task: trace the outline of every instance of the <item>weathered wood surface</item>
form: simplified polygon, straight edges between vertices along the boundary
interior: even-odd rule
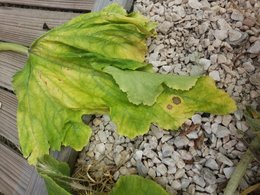
[[[41,195],[47,195],[47,191],[44,185],[45,185],[43,180],[38,174],[34,167],[30,166],[25,159],[18,155],[13,151],[4,145],[0,143],[0,192],[6,195],[13,194],[25,194],[32,195],[30,194]],[[76,157],[74,153],[70,148],[66,147],[60,152],[55,152],[54,155],[57,159],[66,162],[70,163],[70,166],[74,165]]]
[[[56,8],[74,10],[91,10],[93,6],[95,0],[0,0],[0,3],[6,3],[20,5],[33,6],[51,8]]]
[[[42,28],[45,22],[50,29],[78,15],[77,13],[54,11],[50,11],[31,9],[25,9],[13,7],[0,7],[0,40],[10,42],[18,43],[29,46],[31,42],[47,31]],[[0,193],[9,194],[29,194],[46,195],[47,193],[43,180],[39,176],[34,168],[28,164],[26,160],[14,152],[6,146],[0,143]],[[0,101],[2,105],[0,109],[0,135],[12,142],[17,146],[19,145],[18,139],[18,135],[16,127],[16,117],[17,101],[15,95],[7,91],[0,88]],[[27,57],[22,55],[10,52],[2,52],[0,55],[0,87],[6,88],[12,91],[11,81],[14,74],[23,67]],[[79,0],[71,1],[53,0],[55,1],[33,0],[26,0],[22,1],[18,0],[0,0],[0,3],[13,3],[17,4],[60,8],[85,10],[85,8],[80,8],[78,2],[83,2]],[[57,159],[68,162],[72,168],[75,163],[77,153],[70,148],[66,147],[61,150],[61,152],[54,152],[53,154]],[[100,1],[91,7],[93,11],[97,11],[113,1]],[[127,1],[122,0],[120,4],[129,9],[131,8],[132,0]],[[61,3],[58,7],[54,4],[59,2]],[[75,3],[76,5],[71,5],[71,3]],[[83,4],[86,5],[86,0]],[[88,2],[94,2],[92,0]]]
[[[12,79],[12,76],[19,70],[23,67],[26,61],[27,57],[23,55],[11,52],[0,52],[0,86],[6,88],[10,90],[13,90],[11,83]],[[1,97],[0,100],[1,102]]]
[[[1,103],[0,116],[0,135],[4,137],[13,143],[18,147],[19,147],[18,135],[16,125],[16,117],[17,101],[15,95],[9,92],[2,89],[0,89],[0,99]]]
[[[0,192],[6,195],[17,194],[25,194],[26,190],[27,187],[31,179],[33,171],[33,167],[29,166],[26,160],[21,157],[11,150],[4,145],[0,143]]]
[[[92,9],[92,11],[98,11],[110,4],[113,3],[117,3],[121,5],[128,11],[130,11],[130,8],[131,10],[133,4],[133,0],[96,0]]]
[[[50,29],[65,22],[78,15],[78,13],[64,12],[50,11],[30,9],[26,9],[10,7],[0,7],[0,40],[9,42],[13,42],[29,46],[33,41],[41,35],[47,31],[42,28],[45,22]]]

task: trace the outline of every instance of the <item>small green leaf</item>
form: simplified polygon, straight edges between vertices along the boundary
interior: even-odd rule
[[[38,172],[44,179],[48,192],[49,195],[55,195],[59,194],[66,195],[70,195],[70,189],[71,191],[69,177],[70,171],[69,167],[66,163],[58,161],[52,157],[48,155],[44,155],[43,157],[39,159],[36,165],[37,170]]]
[[[158,96],[162,93],[164,89],[163,84],[167,86],[172,89],[181,90],[188,90],[193,87],[196,83],[198,77],[185,76],[169,75],[156,74],[152,73],[139,71],[121,70],[117,68],[111,66],[107,66],[104,70],[104,72],[108,73],[113,76],[116,82],[119,86],[122,91],[127,93],[127,96],[130,102],[137,105],[142,104],[150,106],[154,104]]]
[[[121,176],[117,182],[115,186],[109,194],[112,195],[125,195],[123,194],[132,195],[168,195],[168,194],[161,186],[149,179],[146,179],[136,175],[130,175],[128,176]]]

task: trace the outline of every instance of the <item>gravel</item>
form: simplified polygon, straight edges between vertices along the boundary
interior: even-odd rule
[[[180,128],[183,132],[197,124],[197,128],[186,134],[175,131],[162,130],[153,123],[148,133],[131,140],[119,135],[115,131],[116,127],[108,115],[96,115],[95,119],[91,121],[90,125],[93,130],[90,144],[81,152],[79,162],[88,165],[98,162],[116,167],[116,171],[111,173],[116,181],[122,175],[135,173],[152,179],[166,188],[170,194],[221,194],[225,183],[229,178],[240,158],[247,148],[238,138],[242,137],[240,131],[245,132],[249,131],[242,112],[246,105],[259,106],[260,102],[260,65],[259,54],[260,50],[259,27],[260,3],[254,0],[235,1],[236,7],[229,1],[219,0],[215,1],[203,0],[136,0],[134,8],[152,20],[158,23],[157,37],[148,40],[148,49],[147,62],[151,63],[156,72],[164,74],[193,75],[208,75],[216,81],[217,87],[226,91],[237,103],[238,109],[235,113],[223,116],[218,116],[206,113],[197,113]],[[241,183],[239,191],[258,182],[257,177],[259,165],[255,163],[251,165]]]

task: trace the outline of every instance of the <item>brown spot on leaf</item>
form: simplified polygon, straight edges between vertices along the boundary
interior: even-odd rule
[[[168,110],[170,110],[174,107],[170,104],[168,104],[167,107]]]
[[[172,100],[173,103],[177,105],[181,103],[181,99],[178,97],[173,97]]]

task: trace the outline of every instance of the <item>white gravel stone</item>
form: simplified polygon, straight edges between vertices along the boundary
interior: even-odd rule
[[[160,24],[158,30],[159,28],[160,32],[164,33],[162,34],[167,34],[170,29],[173,25],[172,23],[168,21],[164,21],[164,22]]]
[[[217,184],[213,184],[208,186],[205,188],[205,191],[211,194],[212,194],[216,191],[217,187]]]
[[[215,184],[217,180],[216,181],[216,177],[215,175],[210,169],[204,168],[203,170],[202,168],[202,173],[204,180],[205,178],[206,183],[210,184],[211,186],[211,184]]]
[[[107,132],[101,131],[100,131],[97,133],[99,138],[102,143],[106,143],[107,141],[107,137],[108,137],[106,133]]]
[[[185,164],[183,160],[179,160],[176,164],[176,166],[180,169],[184,168],[185,166]]]
[[[234,167],[227,167],[223,169],[223,171],[227,179],[229,179],[234,170]]]
[[[240,131],[246,132],[247,131],[249,127],[247,125],[245,121],[237,121],[236,124],[237,129],[242,130]]]
[[[218,161],[225,164],[229,166],[233,166],[234,164],[230,159],[221,153],[218,153],[216,157],[217,161]]]
[[[178,169],[176,173],[175,174],[175,179],[179,179],[183,177],[185,173],[185,169]]]
[[[218,125],[217,132],[216,130],[215,134],[217,138],[222,138],[227,136],[231,134],[229,133],[231,133],[227,127],[220,125]]]
[[[99,118],[95,118],[93,121],[94,126],[100,126],[98,125],[102,123],[102,122]]]
[[[173,137],[170,135],[163,135],[163,137],[161,139],[161,143],[164,143],[171,139]]]
[[[201,66],[199,65],[193,65],[190,71],[190,75],[193,76],[199,76],[203,74],[204,70],[205,69]]]
[[[176,161],[175,163],[174,159],[170,158],[164,158],[162,159],[162,163],[164,163],[166,165],[171,166],[175,165]]]
[[[192,122],[195,124],[201,124],[201,115],[197,114],[196,114],[192,116]]]
[[[225,127],[229,127],[228,126],[230,123],[232,119],[232,116],[230,115],[224,115],[222,118],[222,123]]]
[[[247,50],[248,52],[254,54],[258,54],[260,51],[260,40],[256,40],[258,41],[255,41],[253,45]]]
[[[139,150],[136,151],[134,156],[135,160],[141,160],[142,159],[143,151]]]
[[[206,32],[209,28],[209,22],[207,21],[205,22],[202,23],[202,24],[198,26],[198,30],[200,34],[205,34]]]
[[[243,116],[243,112],[239,109],[235,112],[234,113],[234,114],[237,120],[241,120]]]
[[[229,41],[235,41],[239,40],[242,36],[242,33],[236,30],[229,30],[228,33]]]
[[[150,168],[148,172],[148,174],[151,178],[155,178],[156,177],[156,173],[154,169],[152,168]]]
[[[256,66],[252,65],[252,63],[248,61],[249,62],[244,62],[243,65],[244,69],[248,72],[250,73],[255,71],[255,67]]]
[[[177,148],[181,148],[187,145],[188,145],[189,141],[189,139],[185,136],[179,136],[174,139],[174,143]]]
[[[196,174],[193,178],[194,183],[202,187],[205,187],[206,184],[204,179],[201,177],[197,175]]]
[[[136,167],[138,174],[142,176],[146,176],[148,173],[148,168],[141,162],[143,161],[137,160],[136,163]]]
[[[211,64],[211,60],[205,59],[206,58],[201,58],[199,61],[199,63],[202,67],[203,65],[204,70],[208,70],[208,68],[209,68]]]
[[[221,41],[227,38],[228,36],[228,31],[226,30],[216,30],[213,32],[213,36],[214,35],[216,39],[221,40]]]
[[[192,156],[190,152],[185,150],[180,150],[178,151],[180,155],[183,160],[191,160],[192,158]]]
[[[181,188],[181,184],[179,180],[175,180],[171,182],[171,186],[176,190],[180,190]]]
[[[209,73],[209,76],[216,81],[220,81],[220,75],[218,71],[213,71]]]
[[[228,24],[224,18],[220,18],[217,22],[218,25],[221,30],[228,30],[232,29],[232,28],[229,23]]]
[[[189,6],[194,9],[200,9],[202,7],[201,3],[197,0],[189,0],[188,3]]]
[[[197,139],[198,137],[198,135],[196,131],[192,131],[192,132],[186,135],[189,139]]]
[[[185,178],[182,178],[181,181],[181,188],[186,190],[187,188],[190,184],[190,180]]]
[[[219,54],[217,60],[218,63],[221,64],[226,64],[227,62],[226,56],[222,54]]]
[[[176,166],[169,166],[168,168],[168,172],[166,173],[171,174],[175,174],[177,170]]]
[[[175,9],[176,13],[177,11],[178,16],[182,17],[182,18],[186,16],[186,13],[184,8],[182,7],[184,6],[177,6]]]
[[[205,166],[213,170],[219,170],[219,166],[216,161],[215,159],[211,158],[207,159],[207,160],[205,164]]]
[[[236,9],[233,9],[231,16],[231,19],[238,21],[243,21],[244,17],[242,13]]]
[[[168,144],[163,144],[162,149],[162,153],[163,157],[168,157],[172,155],[174,151],[174,150],[173,146],[172,146]]]
[[[103,154],[105,151],[105,144],[104,143],[100,143],[96,145],[96,151],[100,153],[101,154]]]
[[[159,164],[161,165],[158,165],[156,170],[158,170],[156,171],[162,175],[165,175],[167,173],[167,169],[165,165],[164,164]]]

